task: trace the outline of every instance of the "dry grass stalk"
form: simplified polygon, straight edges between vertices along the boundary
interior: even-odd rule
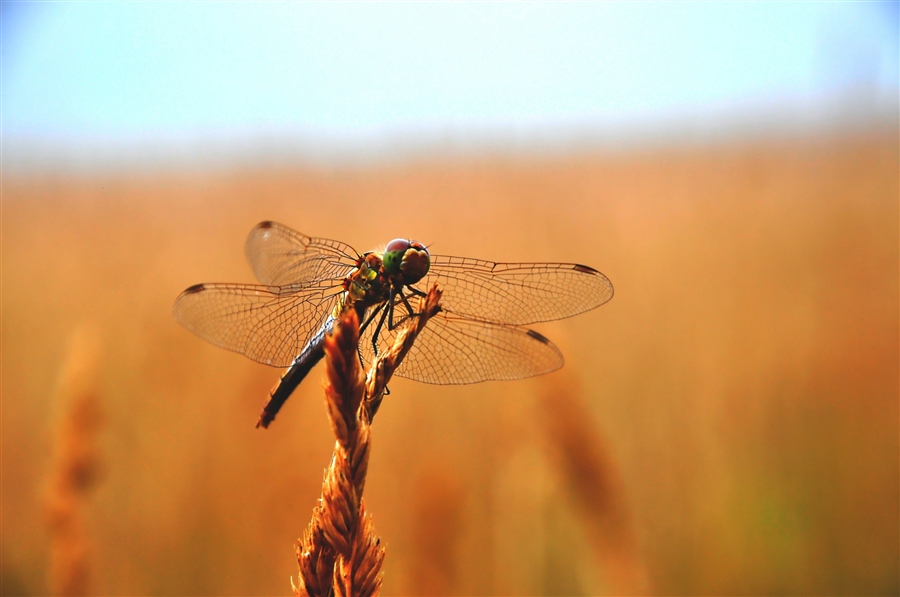
[[[299,568],[299,585],[293,585],[295,595],[323,596],[332,594],[332,582],[335,559],[335,552],[325,539],[322,523],[322,506],[318,505],[314,508],[311,521],[303,537],[297,542],[296,551]]]
[[[617,466],[600,429],[591,421],[591,414],[581,399],[576,384],[569,374],[557,375],[553,383],[546,382],[538,400],[538,416],[561,477],[580,514],[598,566],[603,572],[610,590],[616,594],[648,594],[650,590],[644,565],[638,553],[636,537],[622,481]]]
[[[442,292],[435,284],[419,302],[417,311],[420,315],[412,320],[410,325],[406,326],[399,332],[391,349],[379,357],[370,369],[366,382],[366,404],[369,420],[373,419],[382,401],[386,387],[395,371],[411,348],[417,336],[425,326],[428,320],[442,310],[440,304]]]
[[[90,548],[85,529],[84,514],[88,497],[100,478],[102,466],[96,437],[104,424],[97,378],[100,354],[100,341],[95,328],[84,326],[74,332],[70,341],[68,357],[61,370],[58,394],[64,412],[57,431],[53,468],[50,474],[45,503],[46,515],[50,533],[51,589],[57,595],[90,595]]]
[[[325,338],[326,370],[325,394],[328,413],[336,439],[335,450],[324,480],[322,495],[303,538],[298,543],[299,584],[293,587],[295,595],[375,595],[382,585],[380,572],[385,550],[374,532],[371,516],[366,515],[362,497],[367,469],[370,442],[369,427],[371,419],[381,402],[387,384],[429,318],[439,312],[441,293],[435,285],[420,301],[418,308],[419,315],[399,332],[392,347],[373,362],[367,379],[363,375],[358,358],[359,322],[354,310],[348,309],[341,317],[333,333]]]

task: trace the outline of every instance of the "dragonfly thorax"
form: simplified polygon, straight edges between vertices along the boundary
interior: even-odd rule
[[[404,239],[393,239],[385,248],[383,255],[383,265],[386,275],[395,283],[402,285],[409,285],[414,284],[423,278],[428,272],[430,268],[430,255],[426,247],[421,243]]]
[[[355,268],[350,272],[344,280],[343,285],[346,292],[345,306],[349,306],[357,302],[362,301],[370,305],[383,301],[388,297],[389,286],[381,273],[383,268],[382,259],[375,253],[369,252],[360,257]]]

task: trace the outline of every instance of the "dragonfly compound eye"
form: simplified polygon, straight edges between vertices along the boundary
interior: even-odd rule
[[[427,274],[430,267],[430,255],[426,247],[419,242],[402,239],[395,239],[386,246],[383,257],[385,271],[390,275],[400,274],[404,284],[414,284]]]

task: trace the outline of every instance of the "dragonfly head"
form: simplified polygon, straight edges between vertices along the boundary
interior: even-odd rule
[[[383,263],[385,272],[390,276],[400,276],[403,284],[407,285],[416,283],[428,273],[430,266],[430,255],[426,247],[421,243],[404,239],[393,239],[386,247],[383,254]]]

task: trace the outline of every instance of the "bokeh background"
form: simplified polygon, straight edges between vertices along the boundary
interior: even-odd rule
[[[279,372],[206,344],[177,326],[170,314],[175,296],[190,284],[216,281],[253,282],[243,256],[243,238],[254,224],[266,218],[367,250],[398,236],[417,238],[439,253],[508,261],[574,261],[606,272],[617,289],[611,303],[574,319],[537,326],[567,355],[565,369],[539,379],[441,388],[397,380],[376,419],[366,501],[386,548],[385,594],[897,594],[900,590],[900,374],[898,56],[898,3],[448,4],[2,3],[2,441],[0,583],[3,594],[204,595],[287,595],[297,567],[292,545],[308,523],[333,446],[317,368],[266,432],[252,426]]]

